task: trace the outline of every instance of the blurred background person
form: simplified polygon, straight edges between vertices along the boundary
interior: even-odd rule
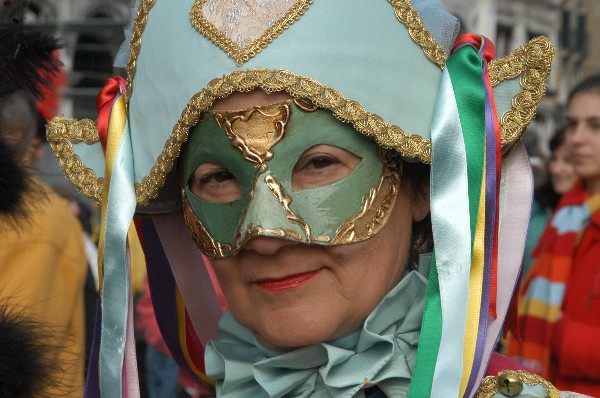
[[[82,237],[85,249],[87,264],[88,264],[84,292],[85,314],[85,344],[86,364],[87,362],[87,354],[90,352],[92,343],[95,323],[99,281],[98,266],[97,227],[97,216],[89,206],[81,200],[77,198],[67,184],[59,184],[52,186],[53,191],[67,201],[69,209],[73,215],[77,218],[82,228]]]
[[[60,61],[53,55],[59,45],[53,38],[23,26],[19,19],[3,20],[0,12],[0,139],[15,161],[12,168],[2,168],[0,178],[0,298],[8,305],[20,308],[25,319],[37,321],[52,331],[51,339],[56,348],[52,353],[51,362],[61,365],[62,373],[54,380],[39,386],[41,390],[33,392],[34,396],[53,397],[81,397],[83,393],[84,365],[84,316],[83,291],[87,269],[81,229],[77,220],[69,211],[67,203],[57,195],[31,171],[32,159],[31,145],[38,123],[36,99],[41,97],[41,87],[48,84],[46,77],[58,71]],[[28,383],[27,374],[22,374],[23,381]]]
[[[583,80],[570,93],[566,109],[565,139],[574,170],[580,178],[573,189],[562,196],[542,236],[534,254],[535,260],[523,284],[520,300],[521,334],[522,342],[512,340],[508,348],[508,354],[517,357],[527,366],[550,380],[558,389],[576,391],[594,396],[600,396],[600,345],[596,343],[600,330],[600,214],[600,74]]]
[[[532,212],[525,249],[522,276],[525,277],[533,262],[532,254],[547,223],[550,216],[558,204],[560,197],[564,194],[572,189],[578,178],[573,166],[570,161],[569,156],[569,152],[565,142],[565,129],[561,128],[554,134],[549,143],[550,155],[546,168],[546,181],[539,185],[534,192],[534,199],[532,203]]]
[[[560,196],[570,191],[574,186],[578,178],[578,176],[571,161],[568,147],[565,142],[565,128],[558,130],[549,143],[551,155],[548,165],[550,183],[555,194],[552,200],[547,204],[549,209],[553,210],[558,203]]]

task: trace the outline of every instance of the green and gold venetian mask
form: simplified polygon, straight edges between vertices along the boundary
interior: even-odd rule
[[[191,129],[189,141],[184,151],[182,170],[184,213],[197,245],[211,260],[233,255],[250,239],[257,236],[278,237],[308,244],[335,245],[362,241],[376,234],[385,224],[394,205],[400,182],[400,174],[396,162],[386,158],[385,153],[371,140],[354,130],[351,125],[337,120],[329,111],[317,108],[300,100],[289,100],[283,103],[240,110],[207,112],[198,125]],[[351,170],[337,178],[318,176],[320,163],[328,164],[332,159],[306,156],[307,152],[319,146],[333,147],[356,160]],[[299,169],[306,170],[308,162],[316,162],[314,179],[310,174],[300,184]],[[210,187],[210,191],[193,189],[193,184]]]

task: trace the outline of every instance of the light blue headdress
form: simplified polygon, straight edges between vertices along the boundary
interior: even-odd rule
[[[176,163],[189,130],[215,101],[234,92],[260,88],[267,91],[285,91],[295,97],[307,98],[386,148],[396,149],[406,160],[431,163],[431,208],[435,251],[430,273],[423,327],[410,396],[472,396],[480,382],[505,317],[519,271],[531,199],[531,178],[528,159],[519,141],[544,94],[554,49],[544,37],[536,38],[503,59],[493,60],[493,46],[484,37],[469,35],[454,43],[459,23],[435,0],[373,0],[369,1],[299,0],[224,2],[213,0],[139,0],[131,32],[127,82],[115,80],[103,92],[98,122],[57,117],[49,124],[48,137],[67,175],[88,196],[103,206],[103,240],[102,337],[99,349],[99,387],[105,397],[134,396],[132,364],[126,362],[131,326],[128,322],[127,236],[134,213],[170,214],[154,221],[171,269],[179,334],[175,336],[180,361],[208,384],[196,355],[214,334],[221,311],[208,271],[186,232],[173,228],[180,235],[163,240],[169,225],[180,225]]]

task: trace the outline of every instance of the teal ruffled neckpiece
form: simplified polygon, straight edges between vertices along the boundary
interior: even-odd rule
[[[207,376],[217,381],[217,393],[219,397],[267,397],[324,398],[328,397],[345,398],[364,396],[363,389],[376,385],[389,397],[403,397],[408,394],[419,338],[426,291],[427,280],[416,271],[411,271],[383,299],[366,320],[362,328],[332,342],[314,344],[288,352],[276,352],[268,350],[257,343],[251,331],[237,323],[227,310],[219,324],[219,341],[210,341],[206,348],[205,357]]]

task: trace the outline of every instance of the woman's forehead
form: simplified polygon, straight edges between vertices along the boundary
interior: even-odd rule
[[[282,91],[270,93],[260,89],[255,89],[248,92],[235,92],[224,98],[217,100],[213,105],[212,110],[238,110],[250,108],[256,106],[262,106],[275,104],[293,98],[287,93]]]

